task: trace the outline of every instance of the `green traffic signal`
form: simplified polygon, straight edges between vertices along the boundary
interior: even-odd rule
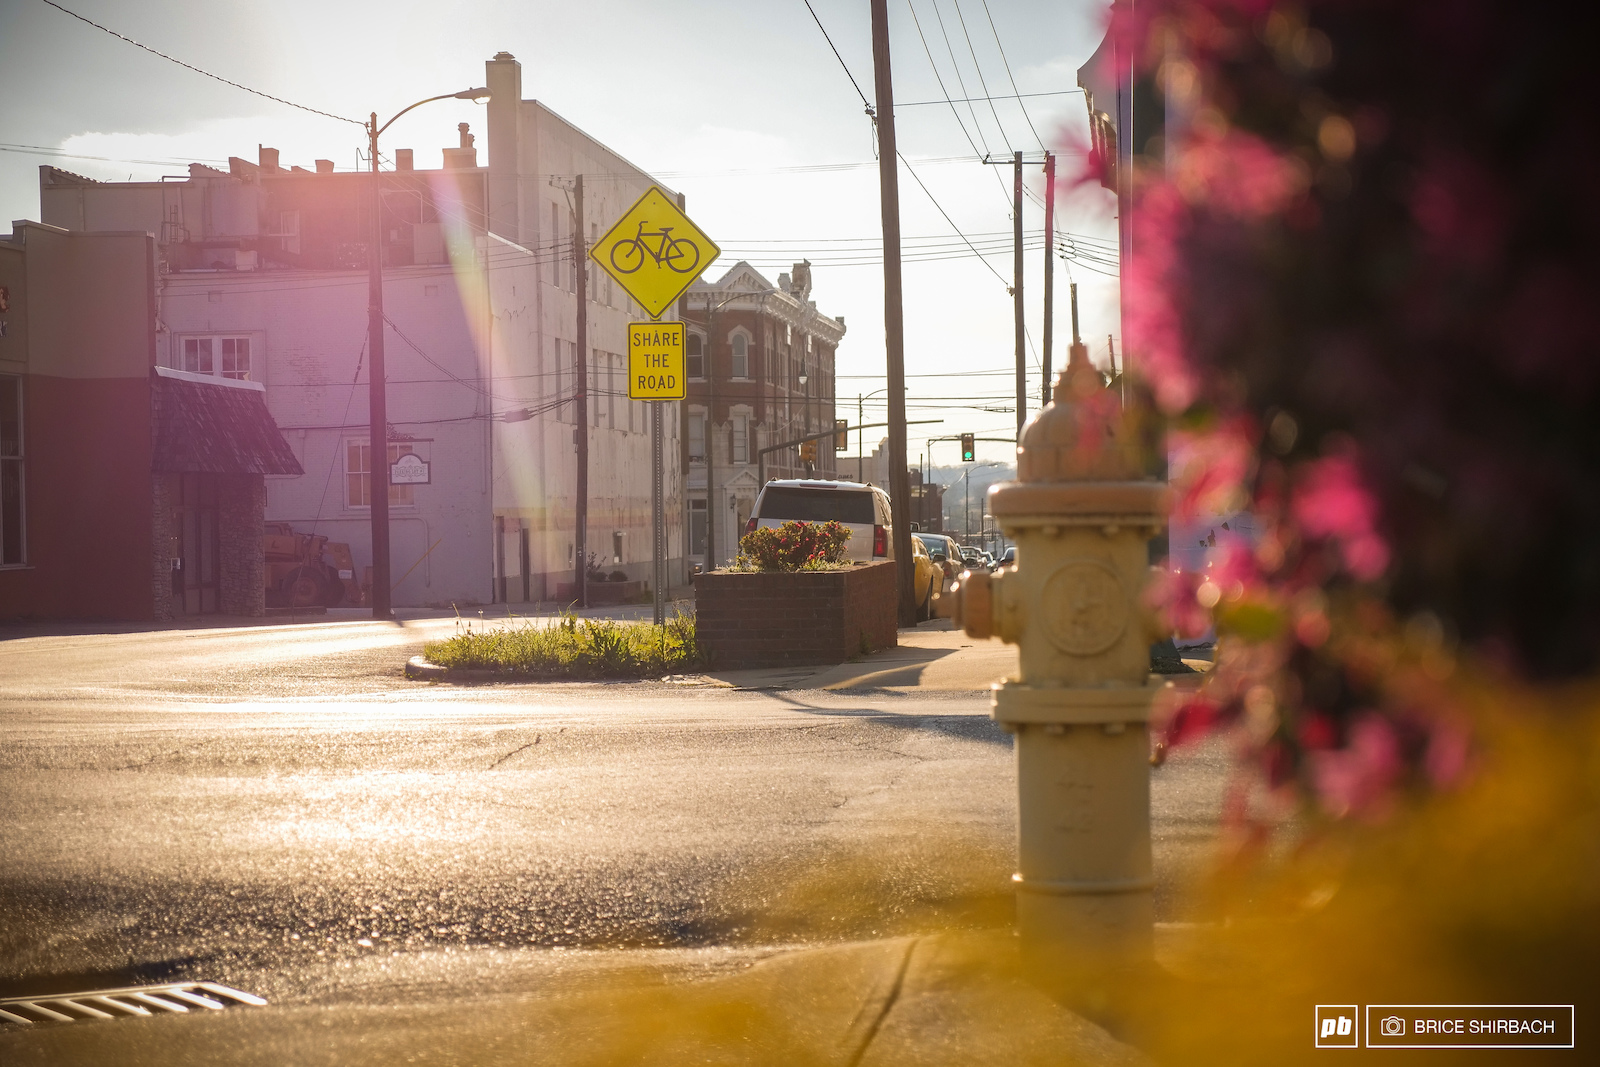
[[[962,462],[973,462],[975,459],[975,435],[971,434],[962,434],[961,441]]]

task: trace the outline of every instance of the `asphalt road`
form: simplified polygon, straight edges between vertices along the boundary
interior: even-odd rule
[[[0,634],[0,997],[169,980],[217,980],[284,1002],[382,1001],[407,983],[474,991],[539,982],[626,948],[693,972],[738,966],[787,944],[1003,923],[1009,914],[1014,797],[1009,738],[992,724],[984,692],[753,690],[665,683],[504,685],[461,688],[404,681],[398,666],[427,639],[453,632],[453,618],[397,626],[367,621],[159,632]],[[1159,918],[1183,918],[1185,880],[1213,837],[1226,764],[1220,749],[1201,749],[1154,772]]]

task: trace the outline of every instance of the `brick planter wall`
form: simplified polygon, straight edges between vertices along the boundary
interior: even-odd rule
[[[783,573],[708,572],[695,576],[697,634],[714,668],[723,669],[841,663],[867,649],[874,651],[897,645],[897,597],[895,565],[887,561],[835,571]]]

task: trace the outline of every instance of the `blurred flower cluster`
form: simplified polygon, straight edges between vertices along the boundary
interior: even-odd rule
[[[1254,532],[1219,542],[1204,572],[1164,574],[1151,596],[1177,634],[1218,633],[1218,661],[1208,684],[1165,707],[1164,744],[1177,744],[1221,723],[1235,726],[1278,800],[1310,796],[1327,815],[1379,818],[1409,792],[1451,786],[1474,766],[1472,685],[1547,683],[1594,675],[1600,655],[1600,300],[1600,134],[1586,59],[1592,36],[1548,5],[1492,0],[1418,0],[1403,4],[1342,0],[1149,0],[1114,7],[1112,33],[1131,62],[1135,104],[1165,120],[1133,131],[1133,166],[1126,178],[1137,240],[1123,267],[1128,349],[1158,410],[1166,416],[1176,519],[1248,510]],[[1262,817],[1242,788],[1232,815],[1246,823]]]

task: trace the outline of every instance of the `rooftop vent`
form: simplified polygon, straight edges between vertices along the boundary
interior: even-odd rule
[[[395,167],[397,171],[409,172],[414,170],[414,154],[412,149],[403,148],[395,150]]]

